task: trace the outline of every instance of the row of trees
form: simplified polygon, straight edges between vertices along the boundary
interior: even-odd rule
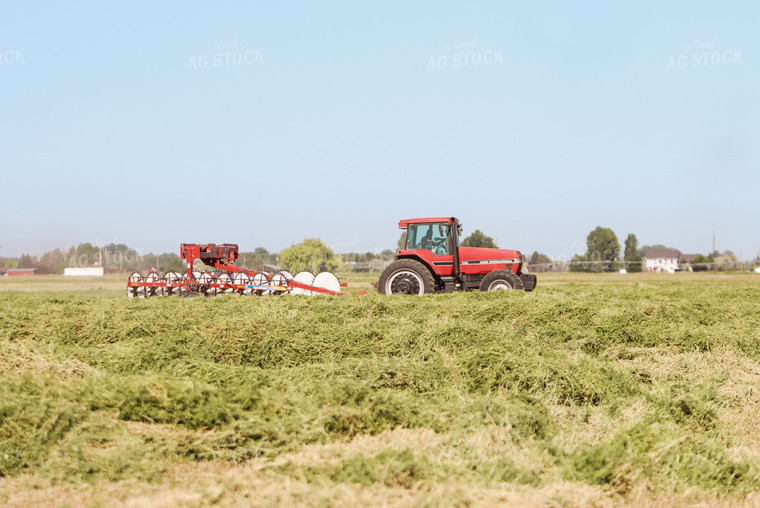
[[[580,272],[612,272],[624,268],[629,272],[641,272],[643,268],[643,259],[649,249],[673,249],[664,245],[647,245],[639,248],[637,236],[632,233],[627,235],[624,245],[622,260],[620,258],[620,245],[617,237],[612,229],[599,226],[589,233],[587,237],[587,252],[582,255],[575,255],[570,262],[569,271]]]
[[[17,268],[35,268],[37,274],[60,274],[68,267],[102,266],[108,271],[135,271],[146,270],[151,267],[160,267],[162,271],[181,271],[185,265],[177,254],[166,253],[157,255],[151,253],[143,255],[123,244],[109,244],[103,247],[94,246],[89,243],[83,243],[65,250],[57,249],[49,251],[38,257],[23,253],[18,259],[0,260],[0,267]]]
[[[390,249],[386,249],[378,253],[369,251],[365,253],[354,252],[342,253],[341,256],[344,262],[353,263],[380,261],[389,261],[395,258],[396,251]]]
[[[107,272],[144,272],[152,268],[162,272],[174,271],[183,272],[186,268],[186,264],[177,253],[149,254],[143,255],[123,244],[109,244],[103,247],[94,246],[89,243],[83,243],[64,251],[58,248],[48,252],[39,257],[24,254],[17,259],[4,260],[0,257],[0,268],[35,268],[37,274],[60,274],[68,267],[103,266]],[[256,248],[253,252],[240,252],[240,265],[255,269],[265,269],[265,265],[281,265],[294,273],[305,270],[316,272],[327,270],[332,272],[343,263],[343,257],[334,255],[331,249],[318,239],[307,239],[302,243],[283,250],[281,253],[271,253],[263,247]],[[376,254],[368,253],[351,255],[366,258]],[[396,254],[389,250],[377,255],[387,256]]]
[[[611,229],[598,227],[587,236],[587,254],[575,256],[571,262],[571,270],[580,271],[611,271],[617,268],[615,264],[619,256],[620,247],[615,233]],[[638,252],[638,242],[635,235],[631,234],[626,240],[625,260],[632,262],[633,271],[641,271],[641,256]],[[475,247],[498,248],[494,239],[477,230],[463,240],[461,245],[467,247]],[[535,250],[525,261],[531,266],[533,271],[540,272],[550,271],[554,268],[550,257]]]
[[[38,257],[24,254],[17,259],[4,260],[0,257],[0,268],[35,268],[37,274],[60,274],[68,267],[103,266],[107,272],[119,272],[146,271],[152,267],[162,272],[173,271],[184,271],[186,267],[185,263],[178,254],[172,253],[155,254],[151,253],[143,254],[123,244],[109,244],[103,247],[94,246],[89,243],[83,243],[64,251],[57,248]],[[277,254],[270,254],[265,248],[258,248],[253,252],[241,253],[241,259],[246,266],[260,266],[266,264],[277,264]]]
[[[0,257],[0,268],[35,268],[38,274],[60,274],[68,267],[102,266],[109,272],[120,272],[145,271],[151,268],[161,271],[184,271],[185,264],[178,254],[166,253],[157,255],[152,253],[142,254],[126,245],[113,243],[100,247],[87,243],[82,243],[67,250],[55,249],[45,253],[39,257],[24,254],[17,259],[7,261]],[[240,252],[240,265],[256,269],[260,269],[266,265],[283,266],[294,273],[305,270],[316,273],[323,270],[334,271],[344,263],[389,262],[395,257],[396,251],[388,249],[378,253],[372,252],[353,252],[337,255],[319,239],[307,239],[303,242],[290,247],[279,253],[271,253],[263,247],[258,247],[252,252]],[[476,247],[497,247],[494,240],[477,229],[461,243],[465,246]],[[406,238],[402,235],[398,242],[400,249]]]
[[[257,268],[262,267],[265,265],[277,265],[279,261],[279,253],[270,253],[266,248],[258,247],[252,252],[244,252],[240,253],[240,264],[246,267]]]
[[[38,258],[27,254],[22,255],[19,259],[9,263],[8,267],[29,268],[36,268],[39,274],[55,273],[60,275],[66,267],[91,266],[103,266],[109,271],[146,271],[152,267],[160,271],[183,271],[186,267],[179,255],[171,253],[157,255],[150,253],[143,255],[123,244],[109,244],[103,247],[98,247],[88,243],[83,243],[64,251],[57,249],[47,252]],[[316,272],[324,270],[334,270],[344,263],[390,262],[395,256],[396,251],[388,249],[378,253],[372,252],[351,252],[337,255],[319,239],[308,239],[300,244],[292,246],[279,253],[271,253],[263,247],[258,247],[252,252],[240,252],[240,264],[244,266],[259,269],[267,265],[282,266],[293,272],[305,270]],[[498,248],[494,239],[479,230],[475,231],[463,240],[461,245],[467,247]],[[403,249],[406,240],[404,232],[399,239],[397,249]],[[0,268],[5,266],[4,260],[0,257]]]
[[[109,244],[103,247],[94,246],[89,243],[82,243],[65,251],[55,249],[37,257],[26,254],[15,260],[0,259],[0,268],[36,268],[37,273],[43,274],[54,273],[61,274],[66,267],[91,266],[104,266],[107,271],[145,271],[152,268],[162,271],[184,271],[185,264],[178,254],[168,253],[157,255],[151,253],[143,255],[123,244]],[[282,266],[294,273],[305,270],[313,272],[337,270],[344,263],[388,262],[394,258],[396,251],[387,249],[379,253],[369,252],[363,253],[353,252],[337,255],[319,239],[307,239],[301,243],[288,248],[279,253],[271,253],[261,246],[253,251],[240,253],[241,265],[259,270],[266,265]],[[630,272],[642,271],[643,258],[648,249],[669,249],[663,245],[644,246],[640,248],[635,234],[627,234],[621,259],[620,245],[616,235],[610,228],[598,227],[588,234],[586,241],[586,254],[575,255],[569,263],[569,270],[579,272],[613,272],[623,267]],[[695,269],[720,269],[739,265],[733,252],[727,251],[721,254],[716,252],[708,255],[698,255],[691,263]],[[564,263],[553,263],[548,255],[535,251],[525,260],[536,272],[556,270],[560,264],[565,269]],[[494,240],[478,229],[462,241],[461,245],[467,247],[499,248]],[[398,249],[404,248],[405,242],[405,232],[398,241]]]
[[[643,259],[648,251],[652,249],[664,250],[669,249],[678,250],[664,245],[647,245],[639,248],[636,234],[628,234],[625,243],[622,260],[620,258],[620,247],[617,237],[610,228],[597,227],[587,235],[587,250],[585,254],[574,256],[570,263],[570,271],[583,272],[605,272],[616,271],[623,267],[629,272],[641,272],[643,267]],[[741,270],[749,267],[738,263],[735,255],[730,250],[723,253],[715,252],[706,256],[699,253],[689,264],[693,270]]]
[[[690,263],[694,271],[703,271],[744,270],[750,268],[750,265],[760,266],[760,257],[752,263],[741,262],[732,251],[728,250],[722,253],[714,252],[707,255],[698,254]]]

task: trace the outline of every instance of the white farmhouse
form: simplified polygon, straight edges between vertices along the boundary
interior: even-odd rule
[[[678,268],[681,257],[680,251],[676,249],[648,249],[645,255],[645,269],[649,272],[661,272],[674,273]]]

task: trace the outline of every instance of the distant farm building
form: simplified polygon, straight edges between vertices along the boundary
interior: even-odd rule
[[[661,272],[674,273],[678,268],[681,257],[681,252],[676,249],[650,249],[646,251],[645,260],[645,269],[649,272]]]
[[[6,277],[11,276],[34,275],[36,268],[8,268],[5,274]]]
[[[70,267],[64,269],[63,276],[104,276],[104,267]]]

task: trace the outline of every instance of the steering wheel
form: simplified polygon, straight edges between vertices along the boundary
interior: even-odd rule
[[[446,240],[446,238],[438,238],[440,239],[436,239],[433,243],[433,248],[436,255],[445,255],[447,250],[445,246]]]

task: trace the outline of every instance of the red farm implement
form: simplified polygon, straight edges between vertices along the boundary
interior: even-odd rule
[[[170,272],[160,275],[153,270],[145,276],[138,273],[130,274],[127,285],[127,296],[143,298],[154,296],[192,294],[215,295],[227,293],[234,293],[246,295],[315,294],[344,295],[340,290],[342,285],[332,273],[323,272],[315,276],[308,272],[300,272],[294,276],[282,269],[273,274],[262,271],[249,270],[235,265],[239,257],[238,244],[181,244],[180,255],[187,264],[187,273]],[[194,262],[198,260],[211,269],[204,271],[195,271]]]

